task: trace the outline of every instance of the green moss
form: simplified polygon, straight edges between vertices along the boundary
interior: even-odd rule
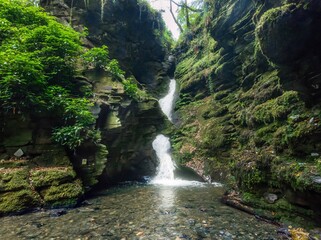
[[[33,169],[30,172],[30,176],[33,186],[37,188],[47,186],[52,186],[52,185],[56,186],[63,183],[70,181],[72,181],[76,176],[76,174],[72,168],[73,167],[51,167],[47,168],[43,168]]]
[[[9,192],[2,194],[0,194],[0,215],[7,214],[15,212],[21,212],[29,209],[33,207],[40,206],[40,201],[39,196],[30,190],[26,189],[23,190],[15,192]]]
[[[278,70],[276,70],[272,71],[266,72],[261,75],[255,77],[256,80],[252,87],[246,92],[242,93],[241,98],[242,102],[248,102],[257,105],[266,102],[266,101],[276,97],[282,95],[281,87],[280,83],[279,72]]]
[[[303,106],[298,105],[293,111],[291,115],[289,115],[286,122],[281,126],[277,129],[273,135],[273,142],[275,149],[280,151],[287,148],[294,154],[303,155],[301,154],[309,155],[316,150],[316,144],[318,144],[319,138],[316,136],[320,133],[321,126],[314,121],[319,121],[318,114],[319,116],[318,110],[315,114],[312,109],[308,109]]]
[[[213,77],[212,73],[219,68],[222,63],[220,64],[222,49],[217,49],[217,43],[204,29],[204,34],[200,38],[196,38],[191,41],[188,51],[184,54],[184,58],[179,63],[176,68],[175,77],[180,80],[181,89],[183,93],[194,88],[193,95],[204,94],[204,91],[200,91],[201,89],[204,90],[203,85],[207,84],[210,91],[214,91]]]
[[[28,161],[24,160],[0,160],[0,169],[3,168],[17,168],[25,166],[28,164]]]
[[[274,99],[269,100],[261,104],[254,107],[253,112],[254,121],[257,123],[262,123],[266,124],[271,123],[278,119],[286,119],[287,116],[297,104],[300,104],[300,100],[299,97],[298,92],[292,91],[287,91],[282,95]]]
[[[263,14],[260,19],[260,20],[257,25],[257,29],[260,28],[262,28],[266,22],[270,22],[277,21],[277,19],[285,13],[291,11],[289,10],[293,8],[297,5],[292,3],[293,4],[287,4],[283,5],[280,7],[270,9]]]
[[[19,190],[25,188],[29,188],[30,183],[29,185],[28,175],[29,173],[27,168],[13,168],[9,169],[4,169],[0,170],[0,192],[10,191]]]
[[[268,125],[262,127],[256,130],[254,138],[256,145],[270,144],[273,143],[274,137],[273,139],[275,131],[278,129],[279,123],[277,122],[275,122]],[[261,143],[263,144],[260,144]]]
[[[293,189],[297,191],[301,191],[312,190],[321,193],[321,185],[312,181],[315,176],[321,176],[320,162],[319,158],[309,162],[306,162],[306,159],[299,160],[294,158],[281,158],[276,162],[272,166],[271,184],[276,183],[281,183],[289,185]]]
[[[239,169],[235,169],[234,173],[239,186],[241,189],[245,189],[249,191],[254,191],[257,189],[266,182],[266,175],[265,171],[260,168],[256,163],[257,162],[249,162],[242,165],[238,164],[237,167]]]
[[[225,137],[224,133],[223,128],[219,122],[215,121],[213,121],[210,123],[204,128],[203,133],[203,139],[201,145],[204,148],[214,150],[212,149],[216,149],[222,147],[227,144],[227,140]]]
[[[273,204],[267,203],[261,195],[245,192],[242,195],[242,201],[246,204],[251,206],[255,208],[258,215],[267,217],[290,225],[302,227],[303,226],[307,227],[311,227],[312,219],[314,216],[314,211],[299,207],[289,203],[286,199],[282,198],[278,200]],[[311,221],[307,221],[308,218]]]
[[[214,99],[216,100],[220,100],[228,96],[230,92],[229,90],[223,90],[225,91],[220,91],[214,94]]]
[[[56,146],[49,145],[51,146],[43,145],[37,145],[34,147],[34,151],[37,152],[45,153],[32,159],[31,162],[36,164],[34,165],[36,165],[44,167],[59,166],[63,167],[67,166],[71,166],[71,164],[70,160],[66,154],[65,150],[63,148],[59,148]],[[50,152],[50,154],[47,153]]]
[[[63,203],[75,202],[75,199],[77,199],[83,194],[83,190],[81,182],[78,180],[74,181],[76,182],[71,183],[67,183],[56,186],[52,186],[47,189],[42,191],[41,193],[43,196],[44,201],[48,204],[55,206],[60,204]]]

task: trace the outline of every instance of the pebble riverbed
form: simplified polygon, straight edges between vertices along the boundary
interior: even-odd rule
[[[57,217],[56,210],[48,210],[17,216],[0,218],[0,239],[8,240],[25,239],[93,239],[124,240],[146,239],[151,240],[194,240],[203,239],[214,240],[249,239],[260,240],[270,240],[277,239],[276,231],[277,227],[258,220],[252,216],[224,205],[219,200],[223,193],[223,188],[210,184],[200,184],[189,186],[170,186],[135,184],[127,184],[106,190],[87,200],[83,206],[65,211],[61,210],[62,215]]]

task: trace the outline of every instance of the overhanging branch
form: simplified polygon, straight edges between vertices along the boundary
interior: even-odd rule
[[[172,2],[177,6],[179,7],[186,8],[191,11],[196,12],[201,12],[204,10],[200,9],[195,9],[191,7],[186,4],[180,4],[174,1],[175,0],[170,0],[170,2]]]
[[[179,28],[181,33],[183,32],[183,28],[182,27],[177,20],[173,12],[172,6],[172,2],[174,1],[170,0],[170,12],[176,24]]]

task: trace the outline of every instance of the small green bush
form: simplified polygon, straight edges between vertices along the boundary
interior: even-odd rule
[[[83,59],[87,65],[87,68],[92,67],[99,69],[103,69],[107,66],[110,61],[109,56],[109,51],[107,46],[103,45],[102,47],[96,47],[92,48],[84,53],[82,56]]]
[[[139,98],[138,97],[138,93],[139,89],[137,85],[132,78],[128,78],[123,81],[125,93],[131,97],[135,99]]]

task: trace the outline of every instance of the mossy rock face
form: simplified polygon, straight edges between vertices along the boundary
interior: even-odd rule
[[[72,168],[73,167],[53,167],[49,168],[42,168],[32,169],[30,172],[30,180],[31,180],[34,187],[38,188],[48,186],[56,186],[66,182],[72,181],[76,176],[76,174]]]
[[[28,161],[26,160],[0,160],[0,169],[3,168],[5,169],[10,168],[16,168],[26,166],[28,165]]]
[[[27,168],[12,168],[8,169],[1,169],[0,172],[0,192],[15,191],[23,189],[29,188],[29,181],[28,176],[29,178],[29,173]]]
[[[281,199],[276,210],[280,220],[288,212],[294,215],[288,203],[299,204],[299,198],[305,194],[319,200],[321,179],[320,166],[321,145],[320,100],[321,78],[319,74],[321,68],[320,53],[320,18],[321,8],[320,1],[314,0],[309,1],[297,0],[285,1],[268,0],[264,1],[234,0],[226,0],[208,4],[208,11],[204,13],[204,18],[192,29],[188,37],[181,41],[176,49],[178,62],[175,75],[181,90],[180,96],[176,109],[180,118],[180,127],[172,130],[171,140],[175,157],[181,165],[195,162],[204,167],[203,172],[208,173],[214,179],[223,172],[226,177],[221,179],[229,186],[244,192],[257,193],[259,198],[271,187],[276,188]],[[320,213],[320,208],[315,208],[315,201],[304,200],[304,206],[309,209],[299,218],[311,220],[308,211],[314,210]],[[284,197],[287,190],[296,192],[296,198]],[[264,206],[264,202],[258,201],[256,207]]]
[[[73,10],[73,26],[82,25],[88,27],[90,41],[89,46],[92,47],[92,43],[98,46],[107,45],[110,53],[111,58],[116,58],[128,73],[132,73],[139,82],[145,84],[155,95],[159,94],[159,90],[166,76],[166,69],[162,64],[168,50],[167,41],[162,37],[165,27],[164,23],[161,19],[161,13],[150,8],[145,1],[136,1],[119,0],[106,3],[102,10],[102,2],[99,0],[85,1],[75,1],[65,0],[66,5],[78,8]],[[41,1],[40,5],[44,7],[47,11],[52,13],[63,21],[69,18],[69,10],[62,10],[60,5],[54,1],[47,4],[46,1]]]
[[[293,108],[298,106],[297,105],[300,103],[300,99],[297,92],[293,91],[288,91],[279,97],[267,101],[259,105],[255,106],[254,110],[253,108],[253,113],[254,121],[258,123],[263,123],[265,124],[274,122],[275,120],[282,119],[286,118]]]
[[[71,183],[67,183],[56,186],[52,186],[47,189],[42,191],[41,194],[44,200],[46,205],[57,207],[66,206],[71,207],[75,205],[76,205],[78,198],[84,193],[81,182],[77,180]]]
[[[271,61],[277,64],[291,65],[295,61],[302,57],[306,53],[308,45],[314,44],[311,36],[314,31],[314,26],[310,23],[314,19],[310,16],[310,12],[306,10],[302,7],[295,4],[288,4],[277,8],[270,9],[263,14],[256,28],[256,32],[260,45],[260,47],[264,55],[268,57]]]
[[[11,213],[20,213],[41,205],[40,199],[38,195],[33,191],[30,189],[23,189],[23,190],[12,192],[0,193],[0,215],[5,215]]]
[[[102,144],[96,144],[89,143],[78,150],[77,155],[74,159],[74,163],[75,169],[78,175],[82,180],[84,186],[87,191],[96,184],[98,183],[98,180],[106,167],[108,151],[106,146]]]
[[[278,199],[272,204],[267,202],[263,196],[259,194],[244,192],[242,195],[242,202],[255,208],[256,208],[256,212],[259,216],[263,216],[277,221],[301,227],[303,226],[309,228],[314,227],[313,223],[312,223],[317,216],[312,210],[307,209],[304,207],[289,203],[285,196],[281,196],[283,195],[278,193]],[[309,221],[306,220],[309,219]]]

